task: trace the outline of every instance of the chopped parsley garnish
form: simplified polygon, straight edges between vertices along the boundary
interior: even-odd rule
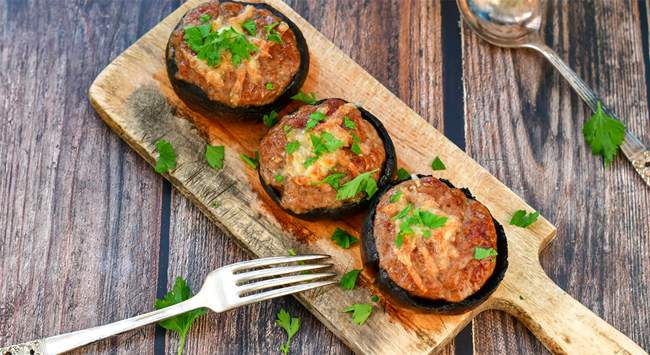
[[[292,154],[299,149],[300,145],[300,142],[296,140],[293,141],[289,142],[288,142],[285,147],[287,154]]]
[[[218,170],[222,169],[224,165],[225,151],[224,146],[218,146],[206,145],[205,158],[209,166],[214,169]]]
[[[488,248],[476,247],[474,250],[474,259],[477,260],[481,260],[490,257],[497,256],[497,251],[493,248]]]
[[[361,141],[361,140],[356,134],[352,133],[351,135],[352,137],[352,141],[355,143],[360,143]]]
[[[248,20],[242,24],[242,26],[251,36],[255,36],[256,34],[257,27],[255,21],[254,21],[250,19]]]
[[[376,303],[377,302],[380,300],[379,296],[375,295],[372,295],[371,300],[372,301]]]
[[[389,201],[390,203],[394,203],[398,202],[403,194],[403,192],[401,191],[397,191],[397,192],[390,196]]]
[[[315,127],[318,123],[323,121],[324,119],[325,121],[326,116],[325,114],[319,111],[315,111],[309,115],[309,118],[306,125],[305,130],[309,130]]]
[[[267,127],[271,127],[277,123],[278,119],[278,113],[275,111],[271,111],[270,113],[263,115],[263,122]]]
[[[313,146],[313,152],[316,156],[320,156],[326,153],[333,153],[344,145],[343,141],[336,139],[335,136],[328,132],[322,132],[320,136],[310,135],[311,142]]]
[[[357,243],[358,239],[351,235],[343,229],[337,227],[333,234],[332,233],[331,239],[339,246],[345,249],[349,249],[351,245]]]
[[[593,154],[597,155],[601,155],[604,159],[606,167],[612,162],[618,150],[624,139],[625,133],[625,125],[615,118],[610,116],[602,110],[602,105],[599,100],[597,104],[597,110],[583,126],[583,135]]]
[[[340,180],[346,175],[343,173],[332,173],[326,177],[321,182],[326,183],[332,187],[333,189],[338,190],[340,186]]]
[[[206,308],[201,308],[190,311],[159,322],[159,325],[165,329],[178,333],[179,335],[178,355],[182,355],[187,335],[194,321],[201,316],[207,313]],[[154,306],[155,309],[163,309],[187,300],[192,297],[192,293],[185,280],[181,277],[177,277],[174,285],[171,291],[166,294],[162,299],[156,299]]]
[[[211,16],[207,14],[204,14],[199,17],[200,22],[203,23],[208,22],[211,18]]]
[[[267,82],[265,85],[266,89],[269,90],[273,90],[274,86],[272,82]]]
[[[279,22],[275,22],[271,24],[264,27],[267,32],[267,40],[280,44],[284,43],[283,42],[279,32],[274,28],[280,24]]]
[[[438,156],[436,156],[431,165],[431,166],[434,171],[445,170],[446,168],[446,167],[442,161]]]
[[[284,176],[283,176],[279,174],[275,176],[274,179],[277,183],[281,183],[284,179]]]
[[[257,151],[255,157],[250,157],[244,154],[240,154],[240,157],[251,169],[256,170],[259,164],[259,154]]]
[[[427,238],[431,237],[431,231],[434,229],[441,228],[446,224],[448,217],[439,215],[420,209],[414,209],[413,205],[409,203],[406,207],[393,217],[393,219],[399,221],[399,230],[395,242],[396,245],[399,249],[403,244],[405,237],[414,233],[413,227],[418,227],[423,237]]]
[[[277,315],[276,324],[282,328],[286,332],[287,336],[287,341],[280,346],[280,349],[284,355],[287,355],[289,352],[292,337],[299,331],[300,327],[300,318],[296,317],[291,317],[289,313],[285,310],[281,309]]]
[[[397,172],[397,176],[398,180],[404,180],[410,178],[411,175],[410,174],[407,170],[403,168],[399,168]]]
[[[354,304],[348,307],[343,310],[344,313],[353,312],[352,316],[352,320],[355,324],[359,325],[363,325],[370,316],[372,312],[372,304]]]
[[[205,24],[197,26],[189,26],[184,29],[184,40],[196,55],[198,59],[206,61],[209,66],[216,67],[221,63],[222,54],[226,51],[230,51],[233,65],[238,66],[244,60],[250,59],[250,54],[255,52],[259,49],[246,38],[244,34],[238,32],[231,27],[220,29],[216,31],[212,31],[211,24]]]
[[[511,220],[509,224],[524,228],[528,227],[536,221],[540,215],[539,212],[533,212],[527,214],[525,210],[519,210],[514,213]]]
[[[409,203],[406,207],[401,210],[398,214],[393,217],[394,220],[397,220],[406,217],[411,210],[413,210],[414,206],[413,204]]]
[[[362,270],[360,269],[356,269],[351,271],[350,271],[343,275],[339,283],[339,284],[342,289],[349,290],[354,289],[358,276]]]
[[[303,164],[304,167],[307,168],[312,165],[317,161],[319,157],[315,156],[316,157],[311,157],[305,160]]]
[[[165,173],[176,168],[177,164],[176,159],[177,157],[172,145],[167,140],[161,139],[156,142],[155,145],[156,149],[159,153],[159,157],[156,163],[155,167],[155,171],[160,174]]]
[[[353,179],[345,183],[338,191],[336,197],[337,200],[343,200],[355,197],[359,193],[363,191],[367,193],[367,198],[371,198],[377,190],[377,183],[372,176],[378,169],[370,171],[360,174]]]
[[[356,127],[356,126],[355,122],[348,117],[349,116],[344,116],[344,120],[343,122],[345,127],[349,129],[355,129]]]
[[[355,154],[358,155],[362,155],[363,153],[359,144],[357,143],[353,143],[351,147],[351,151]]]
[[[301,91],[298,92],[298,93],[291,97],[291,99],[303,102],[304,103],[312,105],[316,103],[317,101],[316,97],[314,93],[309,93],[307,94]]]

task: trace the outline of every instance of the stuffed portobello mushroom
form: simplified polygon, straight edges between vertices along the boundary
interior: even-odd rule
[[[364,109],[341,99],[326,99],[311,105],[306,105],[285,116],[265,135],[260,144],[260,178],[262,185],[273,200],[289,213],[300,218],[339,218],[366,205],[378,189],[389,183],[396,166],[394,147],[391,140],[380,121]]]
[[[506,239],[502,226],[495,221],[486,207],[476,200],[467,189],[457,189],[448,181],[429,176],[418,176],[391,184],[378,193],[372,203],[371,210],[362,227],[362,255],[365,265],[377,273],[376,282],[396,302],[406,306],[436,313],[449,314],[461,313],[481,303],[492,293],[503,278],[507,265],[507,250]]]
[[[309,55],[305,39],[297,26],[277,10],[266,4],[228,1],[209,1],[188,11],[172,32],[166,49],[166,60],[168,76],[175,91],[188,105],[227,117],[250,117],[268,112],[282,105],[298,92],[306,77],[309,65]]]

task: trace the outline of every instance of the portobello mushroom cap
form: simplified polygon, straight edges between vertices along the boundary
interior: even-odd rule
[[[288,184],[286,176],[282,182],[274,181],[273,176],[275,169],[270,165],[280,166],[284,169],[289,166],[286,145],[289,140],[284,129],[289,125],[292,129],[303,130],[307,123],[309,114],[319,110],[328,111],[326,122],[333,116],[332,120],[346,118],[357,123],[355,129],[349,132],[357,132],[364,140],[358,144],[368,147],[373,142],[375,149],[378,145],[384,152],[374,152],[384,157],[380,165],[367,151],[358,156],[351,152],[351,141],[345,139],[344,132],[342,137],[340,133],[349,130],[341,124],[335,126],[336,133],[346,144],[340,148],[343,159],[339,154],[334,156],[347,162],[351,161],[354,169],[373,163],[378,171],[374,175],[378,189],[389,183],[396,169],[396,157],[393,143],[383,124],[373,115],[361,107],[349,103],[342,99],[335,98],[321,100],[312,105],[305,105],[286,115],[270,130],[260,143],[260,155],[259,178],[262,186],[275,203],[292,216],[309,220],[321,218],[337,219],[363,209],[371,202],[365,192],[358,193],[354,198],[339,201],[333,198],[338,191],[326,183],[313,182],[300,185],[292,182],[290,197],[285,196],[285,188]],[[340,186],[362,173],[373,170],[375,168],[366,168],[351,176],[348,165],[340,166],[336,159],[322,175],[325,176],[335,172],[348,172],[340,179]],[[304,145],[295,154],[301,157],[313,153]],[[291,159],[296,159],[291,166],[302,165],[302,161],[292,155]],[[320,124],[313,128],[312,133],[322,133]],[[333,205],[323,205],[323,200],[335,202]],[[310,204],[319,206],[311,208],[302,208]],[[297,179],[306,179],[302,175]],[[302,130],[302,135],[307,136]],[[303,137],[303,142],[308,138]]]
[[[241,119],[246,118],[258,118],[262,115],[285,105],[293,95],[297,94],[305,80],[309,69],[309,52],[304,36],[296,25],[282,13],[265,3],[254,3],[231,1],[209,1],[189,10],[181,19],[171,34],[166,49],[166,68],[169,79],[176,94],[190,107],[202,111],[210,116],[216,113],[218,117]],[[283,44],[273,43],[268,39],[254,38],[260,43],[266,43],[270,48],[264,58],[257,58],[255,68],[258,72],[252,76],[247,72],[241,82],[236,83],[238,66],[228,63],[228,72],[223,75],[214,75],[212,71],[217,70],[222,63],[211,68],[205,61],[199,59],[184,39],[185,27],[203,25],[200,19],[203,14],[210,16],[216,14],[218,21],[227,21],[234,17],[238,17],[251,10],[249,6],[255,10],[252,16],[243,18],[252,19],[256,22],[257,34],[268,31],[265,27],[271,24],[280,23],[276,28],[281,28],[285,22],[289,28],[279,34]],[[269,77],[288,82],[282,85],[268,81]],[[244,59],[239,66],[248,66],[248,60]],[[271,82],[272,90],[266,87],[267,82]],[[222,54],[220,58],[232,58]],[[219,18],[219,14],[224,14],[223,19]],[[299,54],[299,61],[294,57]],[[240,28],[241,32],[246,33],[244,29]],[[234,11],[239,11],[235,16]]]
[[[453,302],[443,299],[434,299],[418,296],[401,287],[392,279],[387,271],[380,266],[380,255],[378,251],[375,236],[375,219],[378,205],[384,196],[396,186],[411,179],[407,178],[393,182],[385,186],[373,197],[368,214],[362,225],[361,238],[362,242],[361,251],[364,266],[376,273],[375,283],[391,300],[403,306],[422,311],[440,314],[459,314],[474,308],[483,302],[495,291],[505,274],[508,264],[507,258],[508,254],[506,237],[503,227],[492,217],[496,233],[496,247],[497,253],[494,268],[492,273],[478,290],[461,300]],[[476,200],[469,190],[465,188],[460,188],[467,199]],[[445,179],[437,179],[454,190],[454,185]],[[419,179],[433,177],[426,175],[418,175]]]

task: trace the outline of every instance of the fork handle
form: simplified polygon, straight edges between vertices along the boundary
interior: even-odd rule
[[[535,50],[542,54],[561,74],[590,108],[594,112],[596,112],[598,101],[603,102],[598,97],[576,73],[549,47],[543,43],[535,41],[523,46]],[[621,148],[625,156],[632,164],[637,173],[641,176],[645,183],[650,187],[650,151],[630,130],[626,128],[625,137],[623,142]],[[612,117],[617,118],[615,114],[602,103],[602,108],[605,113]]]
[[[172,306],[113,323],[101,326],[59,335],[25,343],[6,347],[0,347],[0,355],[53,355],[63,353],[102,339],[106,338],[153,323],[193,310],[204,307],[205,303],[196,296],[185,301]]]

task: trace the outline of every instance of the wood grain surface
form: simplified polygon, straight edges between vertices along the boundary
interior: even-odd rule
[[[609,167],[603,167],[601,160],[591,155],[582,136],[581,127],[590,112],[559,74],[537,54],[527,50],[515,51],[494,48],[477,38],[467,26],[463,26],[467,152],[556,224],[559,234],[541,256],[542,266],[560,286],[596,313],[633,339],[643,348],[650,349],[650,310],[648,285],[650,280],[650,191],[622,157]],[[646,81],[640,23],[647,14],[640,12],[638,1],[557,1],[548,1],[545,13],[544,37],[548,44],[610,104],[633,132],[646,142],[650,142]],[[540,353],[546,350],[522,325],[503,313],[487,312],[473,321],[475,354]]]
[[[179,5],[178,1],[7,1],[0,2],[0,176],[0,345],[112,321],[147,311],[155,298],[158,275],[170,283],[178,275],[187,276],[195,289],[208,269],[249,257],[176,191],[166,196],[163,181],[93,114],[86,100],[87,88],[100,70],[136,39]],[[648,194],[621,160],[606,170],[588,153],[570,122],[579,122],[588,113],[557,75],[532,53],[512,53],[491,49],[465,32],[464,70],[468,149],[470,154],[559,226],[559,237],[541,257],[545,268],[562,287],[647,349],[647,300],[648,272]],[[399,97],[437,127],[442,130],[440,16],[437,1],[300,1],[289,4]],[[587,79],[624,118],[636,124],[636,133],[648,132],[646,84],[638,21],[648,13],[640,12],[637,3],[597,1],[570,6],[584,21],[575,21],[555,5],[546,14],[556,20],[554,34],[546,39]],[[291,297],[233,312],[205,317],[191,333],[187,353],[274,353],[283,337],[272,324],[276,310],[283,306],[303,318],[303,328],[294,341],[294,348],[307,353],[350,353],[346,347]],[[490,312],[475,322],[477,353],[538,353],[544,348],[519,324],[501,313]],[[173,353],[176,337],[158,338],[163,346],[154,346],[153,328],[145,328],[82,350],[91,353]],[[163,220],[168,218],[169,242],[160,244]],[[613,16],[621,16],[622,26],[607,25]],[[524,168],[523,158],[532,160],[536,169]],[[158,270],[160,260],[168,262],[167,270]],[[610,56],[599,55],[605,46],[610,48]],[[162,207],[166,198],[171,202],[167,210]],[[158,253],[169,251],[168,259]],[[500,130],[511,133],[505,139]]]

